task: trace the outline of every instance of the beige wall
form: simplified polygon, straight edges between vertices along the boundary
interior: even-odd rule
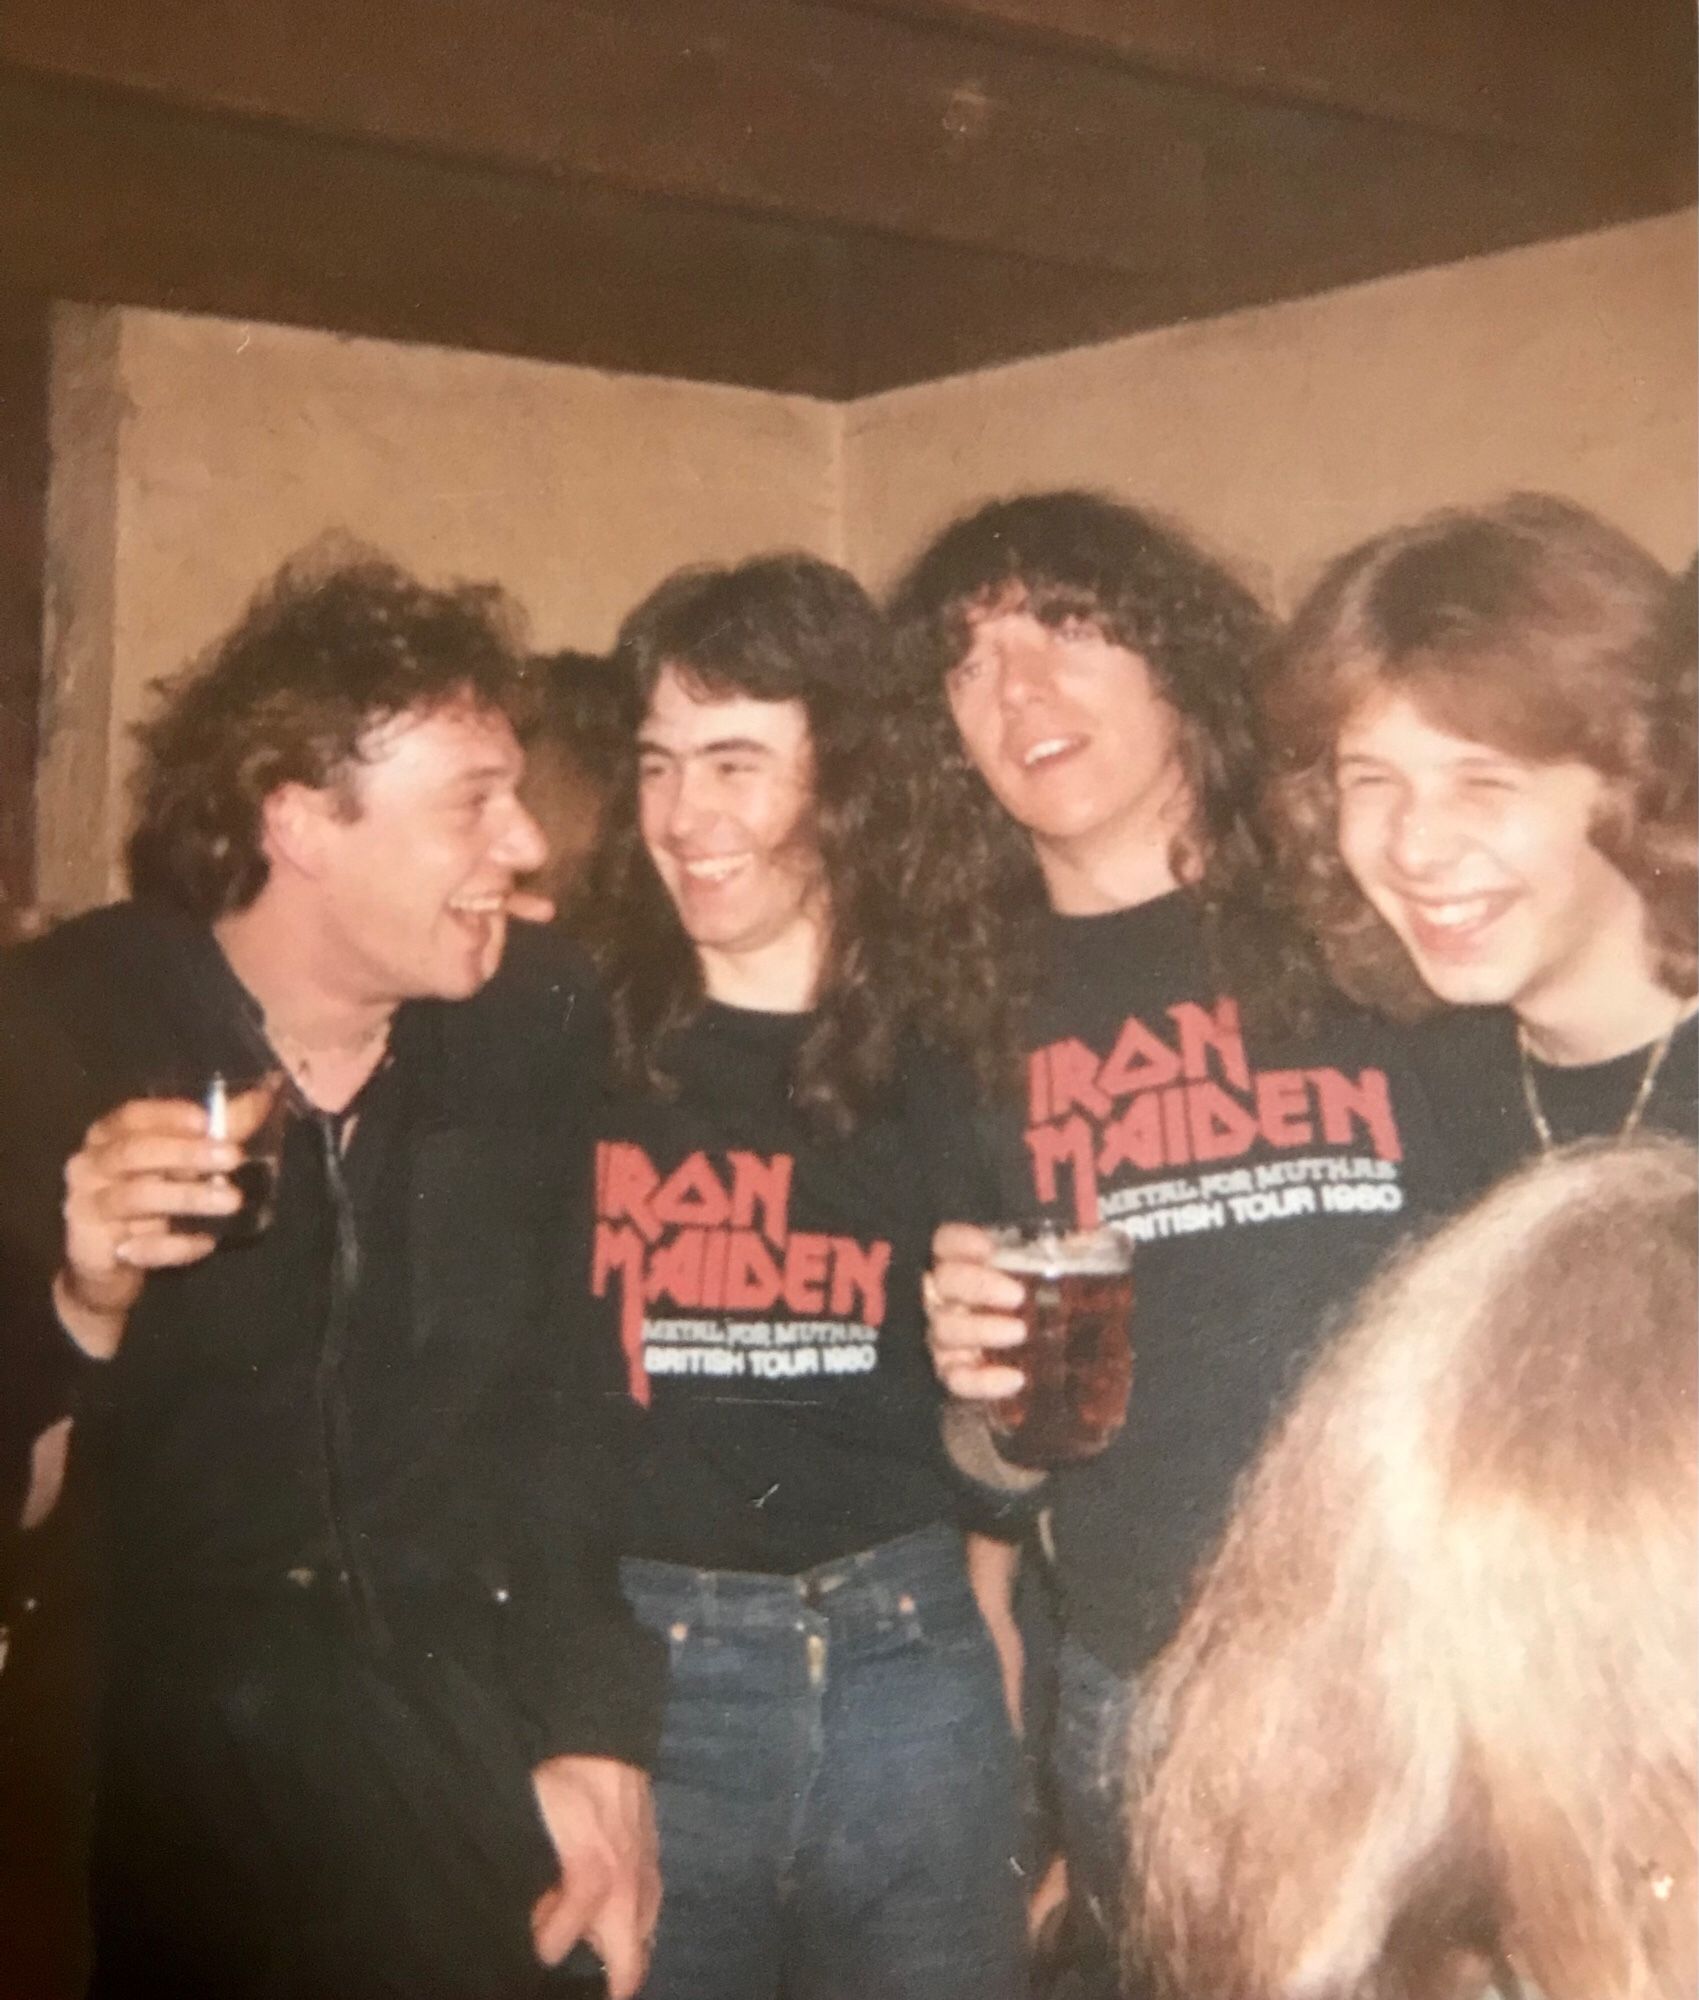
[[[81,677],[50,716],[48,770],[77,776],[43,791],[43,896],[65,907],[107,894],[133,725],[151,680],[176,669],[232,622],[258,583],[285,558],[330,530],[350,531],[431,579],[496,577],[528,608],[538,645],[604,647],[624,611],[661,576],[687,560],[734,558],[778,543],[838,554],[837,410],[810,400],[149,311],[100,312],[62,309],[56,371],[67,449],[56,461],[54,501],[69,595],[86,606],[76,658]],[[105,511],[105,540],[80,525]],[[79,444],[91,407],[107,418]]]
[[[1565,492],[1621,523],[1669,562],[1686,562],[1695,547],[1695,231],[1690,213],[1207,321],[865,400],[849,410],[844,444],[847,556],[868,580],[884,583],[925,537],[963,507],[1013,489],[1085,483],[1174,512],[1283,599],[1322,561],[1358,537],[1444,502],[1478,500],[1517,486]]]
[[[40,807],[44,897],[70,908],[108,893],[132,724],[147,686],[219,633],[278,561],[331,528],[347,528],[430,577],[496,576],[529,607],[538,644],[602,646],[634,599],[676,564],[786,544],[842,557],[877,587],[948,517],[988,496],[1022,488],[1086,482],[1175,512],[1283,601],[1348,540],[1434,505],[1531,485],[1573,495],[1623,524],[1673,564],[1695,548],[1695,231],[1691,212],[833,407],[795,398],[160,313],[62,308],[56,362],[47,762]]]

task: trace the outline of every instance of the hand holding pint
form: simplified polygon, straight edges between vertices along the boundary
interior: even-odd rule
[[[1020,1370],[1025,1382],[1014,1394],[988,1405],[988,1417],[999,1453],[1013,1464],[1036,1468],[1077,1462],[1097,1455],[1123,1427],[1133,1372],[1128,1328],[1133,1297],[1132,1245],[1113,1229],[1068,1232],[1040,1224],[991,1231],[994,1268],[1023,1283],[1025,1339],[997,1357]]]
[[[1001,1230],[956,1222],[942,1224],[933,1238],[933,1265],[923,1284],[934,1368],[951,1396],[984,1409],[999,1456],[1012,1464],[1036,1468],[1091,1458],[1108,1444],[1124,1423],[1132,1369],[1128,1330],[1132,1296],[1131,1243],[1114,1230],[1069,1231],[1051,1222]]]

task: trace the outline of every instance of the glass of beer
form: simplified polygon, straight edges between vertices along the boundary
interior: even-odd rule
[[[246,1128],[243,1160],[225,1177],[241,1197],[241,1206],[231,1212],[212,1214],[183,1213],[170,1218],[174,1230],[213,1237],[222,1247],[252,1242],[270,1226],[275,1209],[276,1189],[290,1105],[281,1070],[239,1078],[215,1070],[189,1093],[206,1111],[208,1138],[225,1139]]]
[[[1026,1338],[1019,1346],[997,1351],[995,1359],[1022,1370],[1024,1388],[987,1409],[999,1453],[1012,1464],[1045,1467],[1087,1460],[1103,1450],[1124,1423],[1132,1375],[1129,1327],[1133,1295],[1132,1246],[1128,1238],[1109,1228],[1068,1232],[1042,1223],[993,1230],[993,1266],[1024,1281]]]

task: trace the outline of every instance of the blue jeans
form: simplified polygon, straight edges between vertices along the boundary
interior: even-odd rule
[[[1083,2000],[1110,2000],[1124,1991],[1120,1951],[1126,1899],[1127,1851],[1124,1816],[1127,1740],[1137,1683],[1110,1670],[1072,1639],[1064,1638],[1059,1653],[1053,1768],[1069,1875],[1071,1934],[1081,1977],[1076,1990]]]
[[[1017,2000],[1024,1989],[1023,1912],[1014,1862],[1019,1842],[1016,1761],[994,1654],[967,1582],[959,1533],[939,1526],[786,1578],[627,1561],[623,1583],[638,1616],[670,1644],[672,1679],[655,1777],[664,1907],[644,2000],[950,2000]]]

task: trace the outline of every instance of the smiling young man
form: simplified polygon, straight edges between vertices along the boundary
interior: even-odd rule
[[[643,1761],[658,1718],[658,1658],[619,1600],[607,1462],[585,1443],[589,1334],[565,1316],[588,1240],[571,1229],[590,1163],[585,1097],[599,1047],[581,976],[542,939],[506,939],[516,880],[543,860],[542,837],[519,800],[522,673],[498,592],[428,589],[385,564],[281,574],[195,673],[170,688],[144,739],[129,860],[135,898],[66,925],[6,959],[0,1063],[7,1136],[6,1216],[38,1250],[40,1322],[51,1286],[60,1356],[81,1355],[75,1435],[99,1482],[110,1615],[93,1864],[94,1994],[319,2000],[330,1994],[464,2000],[531,1993],[581,1934],[601,1947],[615,1994],[636,1991],[656,1893]],[[230,1175],[259,1101],[236,1097],[226,1136],[186,1092],[213,1072],[281,1077],[290,1112],[269,1227],[219,1249],[206,1227],[239,1204]]]
[[[1122,1738],[1141,1672],[1174,1630],[1191,1573],[1224,1524],[1234,1483],[1328,1316],[1439,1191],[1421,1096],[1384,1026],[1324,997],[1297,932],[1283,917],[1252,810],[1262,763],[1251,691],[1272,630],[1248,592],[1174,527],[1103,497],[1066,491],[996,502],[944,531],[900,584],[893,605],[903,702],[893,755],[913,800],[903,913],[912,971],[933,1028],[975,1062],[988,1093],[1004,1211],[1118,1228],[1135,1243],[1134,1388],[1126,1427],[1095,1461],[1061,1468],[1046,1481],[1062,1627],[1055,1763],[1071,1886],[1085,1921],[1092,1993],[1118,1992]],[[963,1467],[1000,1490],[1034,1481],[997,1457],[982,1412],[1021,1383],[996,1352],[1022,1339],[1019,1282],[989,1268],[983,1231],[942,1230],[930,1289],[933,1355],[952,1394],[951,1447]]]
[[[919,1287],[932,1227],[980,1195],[940,1137],[962,1129],[943,1075],[906,1034],[887,897],[899,871],[902,820],[877,739],[887,660],[879,615],[850,576],[812,557],[781,556],[675,576],[632,613],[618,643],[638,718],[628,780],[614,793],[583,916],[605,979],[622,1087],[605,1106],[597,1175],[592,1289],[619,1324],[643,1430],[626,1587],[640,1616],[669,1646],[672,1680],[655,1775],[665,1901],[645,2000],[1010,2000],[1023,1991],[1013,1748],[995,1655],[970,1588],[924,1336]]]
[[[1629,538],[1574,504],[1529,494],[1484,509],[1446,511],[1358,546],[1331,566],[1297,616],[1269,704],[1278,757],[1273,794],[1288,874],[1341,986],[1367,1002],[1408,1017],[1448,1002],[1431,1041],[1444,1112],[1486,1181],[1532,1151],[1582,1137],[1627,1136],[1643,1125],[1694,1138],[1699,1077],[1695,1024],[1695,663],[1691,595]]]

